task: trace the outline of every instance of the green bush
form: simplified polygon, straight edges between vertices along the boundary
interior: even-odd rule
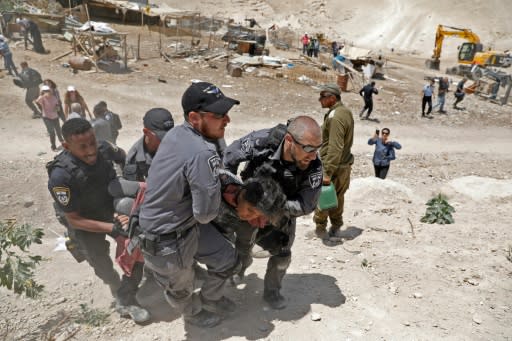
[[[439,195],[430,200],[426,203],[427,207],[425,215],[421,218],[420,222],[432,224],[434,223],[443,224],[450,224],[454,223],[454,218],[453,220],[452,214],[455,210],[447,201],[446,197],[441,194],[437,194]]]
[[[27,224],[18,226],[15,220],[9,220],[4,222],[0,222],[0,287],[4,287],[15,292],[17,294],[24,294],[28,297],[33,298],[38,296],[43,291],[43,286],[36,283],[33,278],[35,268],[42,261],[42,256],[33,256],[28,254],[28,249],[32,243],[42,244],[43,229],[33,228]]]
[[[81,310],[77,315],[74,321],[79,324],[85,324],[97,327],[103,325],[107,323],[109,319],[109,313],[95,308],[91,308],[86,304],[80,304]]]

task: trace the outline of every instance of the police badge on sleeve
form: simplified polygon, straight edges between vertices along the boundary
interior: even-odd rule
[[[67,206],[69,204],[70,198],[70,189],[66,187],[53,187],[52,190],[59,203],[63,205],[63,206]]]
[[[311,188],[316,188],[321,185],[323,179],[322,172],[317,172],[309,175],[309,180]]]
[[[218,176],[219,170],[221,163],[220,157],[218,155],[214,155],[208,159],[208,164],[210,168],[210,170],[214,176]]]

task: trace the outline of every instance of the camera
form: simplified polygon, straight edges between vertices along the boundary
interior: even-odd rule
[[[375,132],[377,136],[378,135],[380,134],[380,130],[378,129],[377,128]]]

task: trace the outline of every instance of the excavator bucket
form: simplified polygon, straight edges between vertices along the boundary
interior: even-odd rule
[[[427,59],[426,61],[425,59],[425,64],[426,68],[434,70],[439,70],[440,68],[440,60],[438,59]]]

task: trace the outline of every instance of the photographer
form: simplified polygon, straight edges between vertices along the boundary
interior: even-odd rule
[[[368,142],[369,145],[375,145],[375,149],[373,159],[374,168],[375,172],[375,176],[382,179],[385,179],[388,172],[390,166],[390,162],[395,159],[395,149],[400,149],[403,147],[397,142],[389,139],[390,132],[389,128],[382,128],[382,136],[383,137],[379,138],[379,129],[376,130],[374,136],[369,139]]]

